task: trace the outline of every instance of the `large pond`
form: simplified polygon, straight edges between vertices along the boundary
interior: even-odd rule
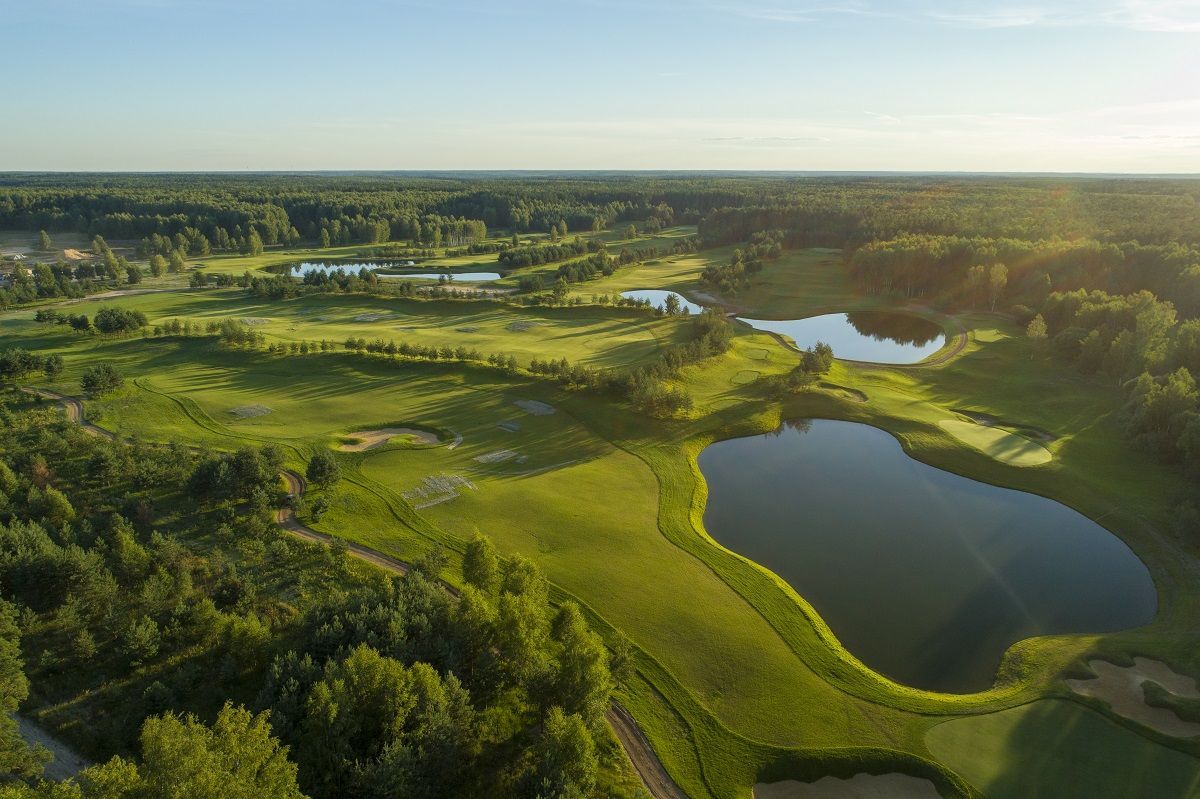
[[[745,318],[740,320],[759,330],[776,333],[791,339],[799,349],[804,349],[824,341],[832,347],[834,355],[840,359],[892,364],[917,363],[942,348],[945,343],[945,333],[938,324],[913,314],[890,312],[867,311],[829,314],[793,320],[761,320]]]
[[[713,443],[700,454],[699,465],[708,485],[705,527],[718,542],[776,572],[813,605],[848,649],[870,667],[901,683],[950,693],[983,690],[991,684],[1003,652],[1016,641],[1035,635],[1113,631],[1148,623],[1156,611],[1157,596],[1147,568],[1119,538],[1072,509],[1043,497],[981,483],[925,465],[909,457],[889,433],[863,424],[820,420],[789,423],[774,433]]]
[[[697,314],[703,311],[704,307],[688,300],[678,293],[664,290],[643,289],[620,292],[622,297],[636,300],[649,302],[653,308],[664,308],[668,296],[674,296],[680,304],[680,308],[686,308],[690,313]]]
[[[488,282],[498,280],[503,276],[498,272],[454,272],[450,270],[438,272],[386,273],[378,270],[393,270],[404,267],[403,263],[389,262],[332,263],[328,262],[303,262],[290,265],[291,273],[302,276],[311,272],[332,272],[338,270],[351,274],[356,274],[365,269],[376,272],[380,278],[438,280],[447,275],[455,282]]]

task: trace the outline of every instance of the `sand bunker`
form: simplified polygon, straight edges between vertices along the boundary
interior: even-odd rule
[[[270,323],[270,319],[257,317],[244,317],[239,320],[243,325],[252,326],[258,326],[265,325]]]
[[[252,418],[266,415],[272,412],[272,408],[259,404],[240,406],[229,410],[229,413],[241,419]]]
[[[500,463],[518,456],[516,451],[508,449],[502,449],[478,456],[472,459],[480,463],[489,464]]]
[[[354,317],[354,321],[361,322],[374,322],[390,318],[391,314],[387,313],[365,313]]]
[[[529,414],[537,416],[543,416],[555,414],[555,408],[547,403],[534,400],[523,399],[514,401],[514,404]]]
[[[1043,446],[1018,435],[996,427],[991,427],[959,419],[946,419],[938,422],[939,426],[958,440],[996,459],[1013,466],[1026,467],[1042,465],[1052,460],[1052,454]]]
[[[820,387],[840,397],[857,402],[867,402],[868,398],[866,394],[860,390],[846,387],[833,383],[823,381],[819,383]]]
[[[513,332],[522,332],[527,331],[540,325],[540,322],[528,321],[516,321],[506,325],[506,330]]]
[[[78,249],[68,248],[63,251],[64,258],[69,261],[76,261],[89,260],[96,256],[91,253],[84,252]]]
[[[942,799],[932,781],[898,773],[875,775],[861,773],[846,780],[828,776],[811,783],[790,780],[772,783],[760,783],[754,786],[753,794],[755,799]]]
[[[505,421],[497,423],[497,427],[498,427],[508,432],[518,432],[521,428],[520,422],[513,420]]]
[[[357,431],[351,434],[357,441],[340,445],[338,449],[342,451],[355,452],[369,450],[381,446],[397,436],[410,436],[418,443],[425,444],[436,444],[440,442],[437,435],[428,431],[404,427],[398,427],[366,431]]]
[[[413,504],[414,509],[423,509],[452,500],[458,497],[461,489],[476,490],[476,486],[467,479],[455,474],[444,473],[425,477],[419,486],[403,494],[404,498]]]
[[[1143,683],[1149,681],[1156,683],[1178,698],[1200,698],[1195,679],[1178,673],[1162,662],[1136,656],[1133,666],[1123,667],[1101,660],[1090,660],[1087,665],[1098,676],[1093,679],[1069,679],[1065,681],[1075,693],[1096,698],[1108,703],[1114,713],[1173,737],[1188,738],[1200,735],[1200,724],[1183,720],[1171,709],[1146,705]]]

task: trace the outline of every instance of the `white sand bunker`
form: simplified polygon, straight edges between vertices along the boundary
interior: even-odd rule
[[[1143,682],[1155,682],[1177,698],[1200,699],[1196,679],[1177,673],[1163,662],[1136,656],[1133,667],[1122,667],[1103,660],[1090,660],[1087,666],[1098,676],[1093,679],[1066,679],[1070,689],[1081,695],[1097,698],[1109,704],[1114,713],[1173,737],[1188,738],[1200,735],[1200,724],[1183,720],[1172,709],[1151,706],[1146,703]]]
[[[252,404],[254,405],[241,406],[230,409],[228,413],[241,419],[252,418],[266,415],[272,412],[272,408],[259,404]]]
[[[507,449],[502,449],[478,456],[473,459],[477,462],[487,464],[500,463],[516,457],[520,454],[513,450]]]
[[[521,423],[515,420],[505,420],[497,423],[497,427],[506,431],[515,433],[521,431]]]
[[[476,490],[476,486],[467,479],[455,474],[444,473],[425,477],[419,486],[404,493],[403,497],[413,504],[414,509],[423,509],[455,499],[463,489]]]
[[[244,317],[239,320],[243,325],[252,326],[259,326],[268,324],[271,320],[267,318],[253,317]]]
[[[760,783],[755,786],[753,792],[754,799],[942,799],[932,781],[898,773],[875,775],[860,773],[848,779],[826,776],[814,782],[808,783],[791,780],[772,783]]]
[[[540,416],[552,415],[557,411],[554,407],[546,403],[534,400],[523,399],[514,401],[514,404],[531,415]]]
[[[407,436],[422,444],[436,444],[440,442],[437,435],[428,431],[404,427],[396,427],[365,431],[357,431],[351,434],[357,441],[340,445],[338,449],[342,451],[355,452],[369,450],[381,446],[397,436]]]
[[[354,321],[361,322],[374,322],[389,318],[392,315],[388,313],[365,313],[354,317]]]
[[[516,321],[506,325],[506,330],[513,332],[524,332],[539,326],[540,322],[530,321]]]

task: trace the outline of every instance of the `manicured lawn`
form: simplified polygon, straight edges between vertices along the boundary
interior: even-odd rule
[[[949,721],[932,728],[925,737],[932,754],[963,775],[991,799],[1094,799],[1098,797],[1160,797],[1164,799],[1186,799],[1200,794],[1200,760],[1149,741],[1089,709],[1068,700],[1040,700],[1008,710]]]

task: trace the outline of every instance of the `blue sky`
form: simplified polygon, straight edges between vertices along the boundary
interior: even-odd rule
[[[417,169],[731,169],[1200,172],[1200,0],[1031,0],[1023,3],[932,0],[511,0],[507,2],[342,0],[0,0],[4,54],[0,77],[0,170]]]

